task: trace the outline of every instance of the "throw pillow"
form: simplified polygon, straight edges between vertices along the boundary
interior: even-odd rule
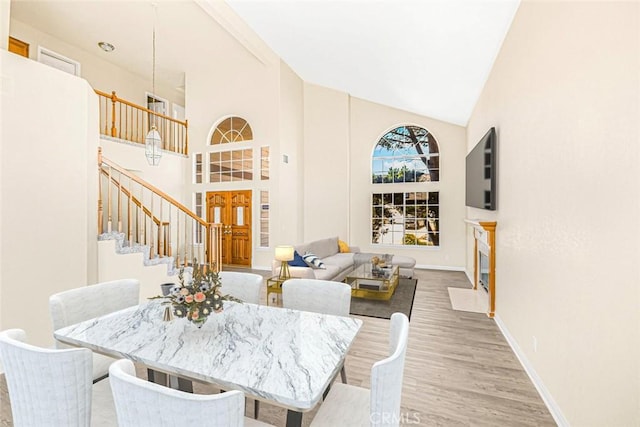
[[[350,251],[349,245],[345,242],[341,240],[338,240],[339,252],[342,253],[349,253]]]
[[[325,265],[324,264],[315,254],[311,253],[307,253],[302,257],[309,267],[315,268],[318,269],[326,269]]]
[[[290,261],[288,261],[289,266],[300,267],[306,267],[308,266],[301,255],[296,251],[294,251],[294,259]]]

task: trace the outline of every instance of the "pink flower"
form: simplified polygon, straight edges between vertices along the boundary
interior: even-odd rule
[[[193,297],[192,295],[187,295],[185,298],[185,302],[188,303],[192,303],[194,298]]]
[[[189,290],[185,289],[187,288],[183,288],[180,290],[180,294],[185,296],[189,294]]]
[[[199,313],[196,311],[192,313],[191,318],[195,320],[197,320],[199,317]]]
[[[194,300],[197,302],[201,302],[205,300],[206,299],[206,295],[202,292],[197,292],[194,297]]]

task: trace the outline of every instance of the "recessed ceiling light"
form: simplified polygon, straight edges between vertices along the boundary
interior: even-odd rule
[[[98,45],[103,51],[107,52],[111,52],[115,50],[115,47],[111,44],[107,42],[99,42]]]

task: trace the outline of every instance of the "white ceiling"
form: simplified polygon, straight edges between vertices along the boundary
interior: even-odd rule
[[[305,81],[347,92],[354,96],[456,124],[466,125],[518,7],[518,0],[235,0],[225,0],[268,45]]]
[[[233,10],[305,81],[346,92],[354,96],[456,124],[466,125],[518,6],[518,0],[225,0]],[[147,78],[152,68],[150,51],[153,8],[150,1],[63,1],[59,0],[37,1],[11,0],[11,17]],[[203,9],[215,12],[227,8],[217,0],[175,1],[155,0],[157,5],[157,78],[175,88],[184,84],[184,64],[206,56],[216,57],[216,44],[209,42],[220,37],[219,27]],[[242,35],[243,29],[227,15],[217,21],[233,33],[248,50],[258,45]],[[117,46],[114,52],[106,54],[98,49],[97,41],[107,41]]]

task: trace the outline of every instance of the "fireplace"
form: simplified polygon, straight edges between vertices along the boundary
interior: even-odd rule
[[[481,288],[487,293],[488,299],[488,308],[487,315],[492,318],[495,316],[495,288],[496,284],[495,263],[496,253],[495,255],[496,241],[495,236],[496,222],[475,220],[468,219],[464,221],[473,227],[474,248],[473,249],[473,261],[474,273],[472,281],[474,290]]]
[[[485,253],[478,251],[479,261],[479,273],[478,282],[487,293],[489,290],[489,258]]]

